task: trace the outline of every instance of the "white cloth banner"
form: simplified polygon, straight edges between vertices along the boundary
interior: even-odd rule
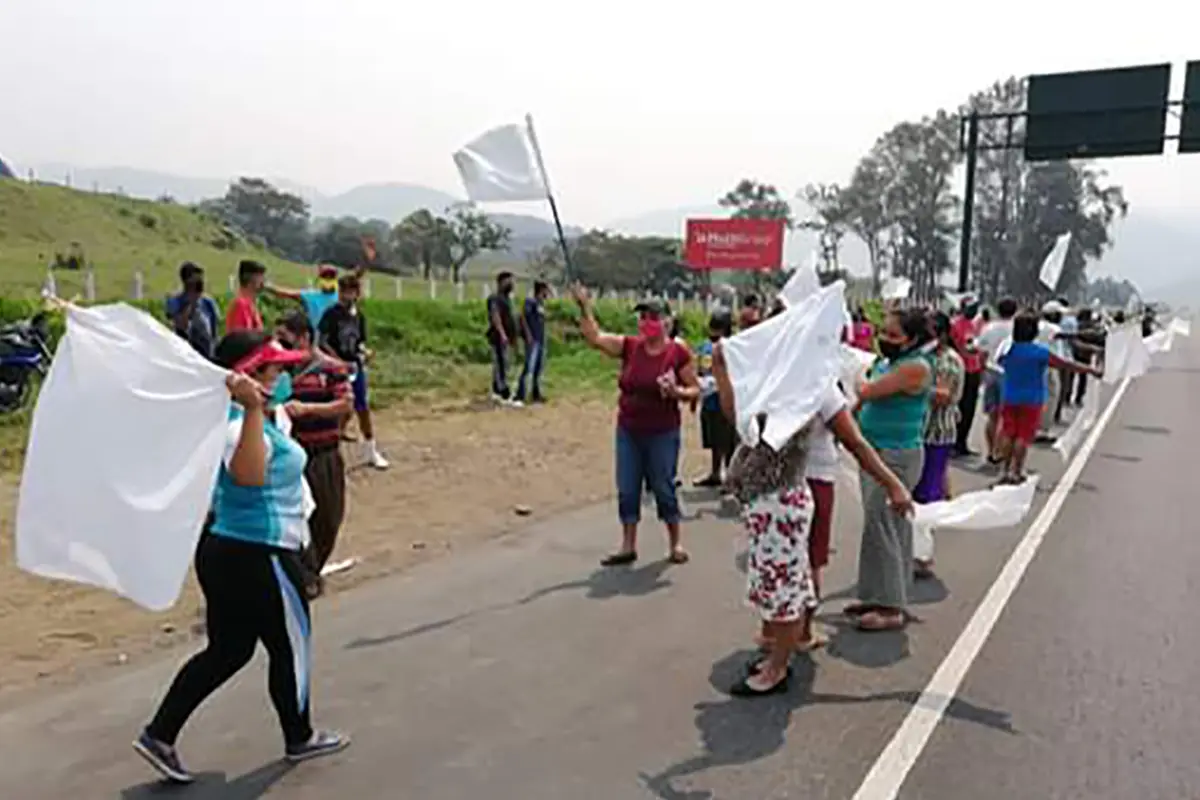
[[[780,291],[778,296],[790,307],[798,304],[821,289],[820,283],[814,266],[809,264],[797,267],[787,282]]]
[[[1169,323],[1168,330],[1174,334],[1185,337],[1190,337],[1190,321],[1176,317]]]
[[[881,292],[883,300],[896,300],[908,298],[911,291],[912,285],[912,281],[904,277],[892,276],[886,279],[881,288]]]
[[[19,568],[35,574],[107,588],[150,610],[166,610],[176,601],[188,571],[211,500],[225,444],[229,398],[223,371],[196,353],[186,342],[146,314],[122,303],[85,309],[69,307],[66,330],[36,404],[20,490],[16,523],[16,560]]]
[[[1109,330],[1105,347],[1103,381],[1110,384],[1117,383],[1127,378],[1136,378],[1145,374],[1150,367],[1150,353],[1141,335],[1140,325],[1127,325]]]
[[[1169,352],[1173,344],[1173,331],[1168,329],[1158,331],[1143,339],[1148,353],[1155,354]]]
[[[509,202],[545,200],[549,194],[539,163],[535,146],[529,127],[517,123],[491,129],[452,155],[468,197],[472,202]]]
[[[745,442],[754,446],[759,440],[758,414],[765,413],[768,419],[761,438],[771,447],[778,449],[818,411],[840,367],[840,336],[844,321],[844,282],[838,281],[779,314],[721,342],[735,401],[737,430]]]
[[[1071,242],[1071,236],[1069,232],[1058,237],[1052,249],[1044,261],[1039,273],[1039,279],[1042,284],[1051,291],[1055,291],[1065,265]]]
[[[962,494],[950,500],[916,505],[912,521],[914,525],[936,528],[946,527],[975,530],[1014,526],[1022,521],[1031,507],[1036,491],[1038,480],[1036,476],[1030,476],[1022,484],[1012,486],[1006,485],[984,490]]]
[[[865,382],[868,371],[877,358],[876,354],[859,349],[843,343],[840,349],[840,365],[838,379],[842,385],[843,393],[847,396],[848,405],[851,409],[857,404],[859,387]]]
[[[1060,453],[1064,461],[1068,460],[1082,442],[1098,418],[1100,409],[1099,392],[1094,391],[1086,393],[1082,405],[1063,434],[1055,441],[1053,448]]]

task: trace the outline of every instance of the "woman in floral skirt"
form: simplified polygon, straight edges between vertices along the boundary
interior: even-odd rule
[[[762,442],[752,447],[740,446],[729,469],[726,485],[742,506],[742,518],[749,541],[747,600],[763,621],[762,637],[765,653],[748,665],[748,675],[730,690],[736,696],[758,696],[785,692],[788,687],[791,655],[811,640],[811,614],[819,604],[808,552],[808,539],[814,511],[813,500],[806,478],[806,465],[812,430],[821,423],[828,425],[869,474],[888,488],[893,507],[905,514],[912,509],[911,495],[860,434],[837,385],[832,380],[820,411],[777,450]],[[732,385],[720,346],[714,348],[713,369],[723,413],[731,420],[736,420]],[[767,416],[761,414],[757,420],[761,430]]]

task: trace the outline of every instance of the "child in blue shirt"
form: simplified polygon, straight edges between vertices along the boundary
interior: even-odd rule
[[[1038,318],[1030,313],[1021,313],[1013,320],[1012,343],[997,359],[1004,371],[1001,380],[1001,436],[1007,446],[1003,483],[1018,484],[1025,480],[1024,468],[1028,449],[1037,436],[1044,408],[1049,399],[1048,370],[1052,368],[1098,375],[1102,374],[1101,369],[1064,359],[1052,353],[1047,346],[1036,341],[1038,333]]]

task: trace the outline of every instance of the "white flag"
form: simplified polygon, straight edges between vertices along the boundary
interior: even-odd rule
[[[1190,321],[1176,317],[1170,323],[1168,328],[1173,334],[1185,337],[1190,337]]]
[[[453,158],[460,174],[468,197],[473,202],[512,202],[546,200],[548,192],[530,125],[512,124],[491,129],[453,154]]]
[[[30,573],[107,588],[151,610],[163,610],[175,603],[190,566],[212,496],[224,447],[229,403],[225,371],[208,362],[179,337],[146,314],[123,303],[98,307],[68,309],[66,330],[37,401],[19,497],[15,530],[17,565]]]
[[[779,293],[779,297],[783,299],[788,307],[798,304],[820,290],[821,286],[815,267],[811,264],[798,266]]]
[[[911,292],[912,284],[911,280],[903,277],[891,276],[884,281],[882,288],[882,297],[886,300],[898,300],[907,298]]]
[[[773,450],[779,448],[819,410],[840,368],[840,335],[844,320],[844,282],[838,281],[778,315],[721,342],[734,394],[738,432],[749,445],[759,442],[759,426],[754,419],[760,413],[766,413],[767,421],[761,437]]]
[[[1057,238],[1055,244],[1043,263],[1039,275],[1040,282],[1051,291],[1055,291],[1064,268],[1071,241],[1071,235],[1069,232]]]
[[[1110,384],[1117,383],[1124,379],[1138,378],[1146,373],[1150,366],[1151,358],[1139,325],[1128,325],[1112,329],[1108,334],[1105,348],[1103,381]]]

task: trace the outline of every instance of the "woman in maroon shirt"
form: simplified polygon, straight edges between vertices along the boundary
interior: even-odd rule
[[[669,309],[664,302],[654,299],[642,302],[635,308],[639,315],[639,336],[632,337],[601,332],[593,313],[590,297],[584,288],[576,287],[574,294],[581,311],[580,331],[590,346],[621,361],[616,438],[616,466],[619,516],[623,532],[621,549],[601,561],[604,566],[629,565],[637,560],[637,537],[643,485],[648,484],[656,500],[658,517],[667,525],[671,563],[684,564],[689,558],[680,541],[680,509],[676,491],[676,473],[680,448],[681,402],[694,402],[701,392],[689,348],[669,338]]]

